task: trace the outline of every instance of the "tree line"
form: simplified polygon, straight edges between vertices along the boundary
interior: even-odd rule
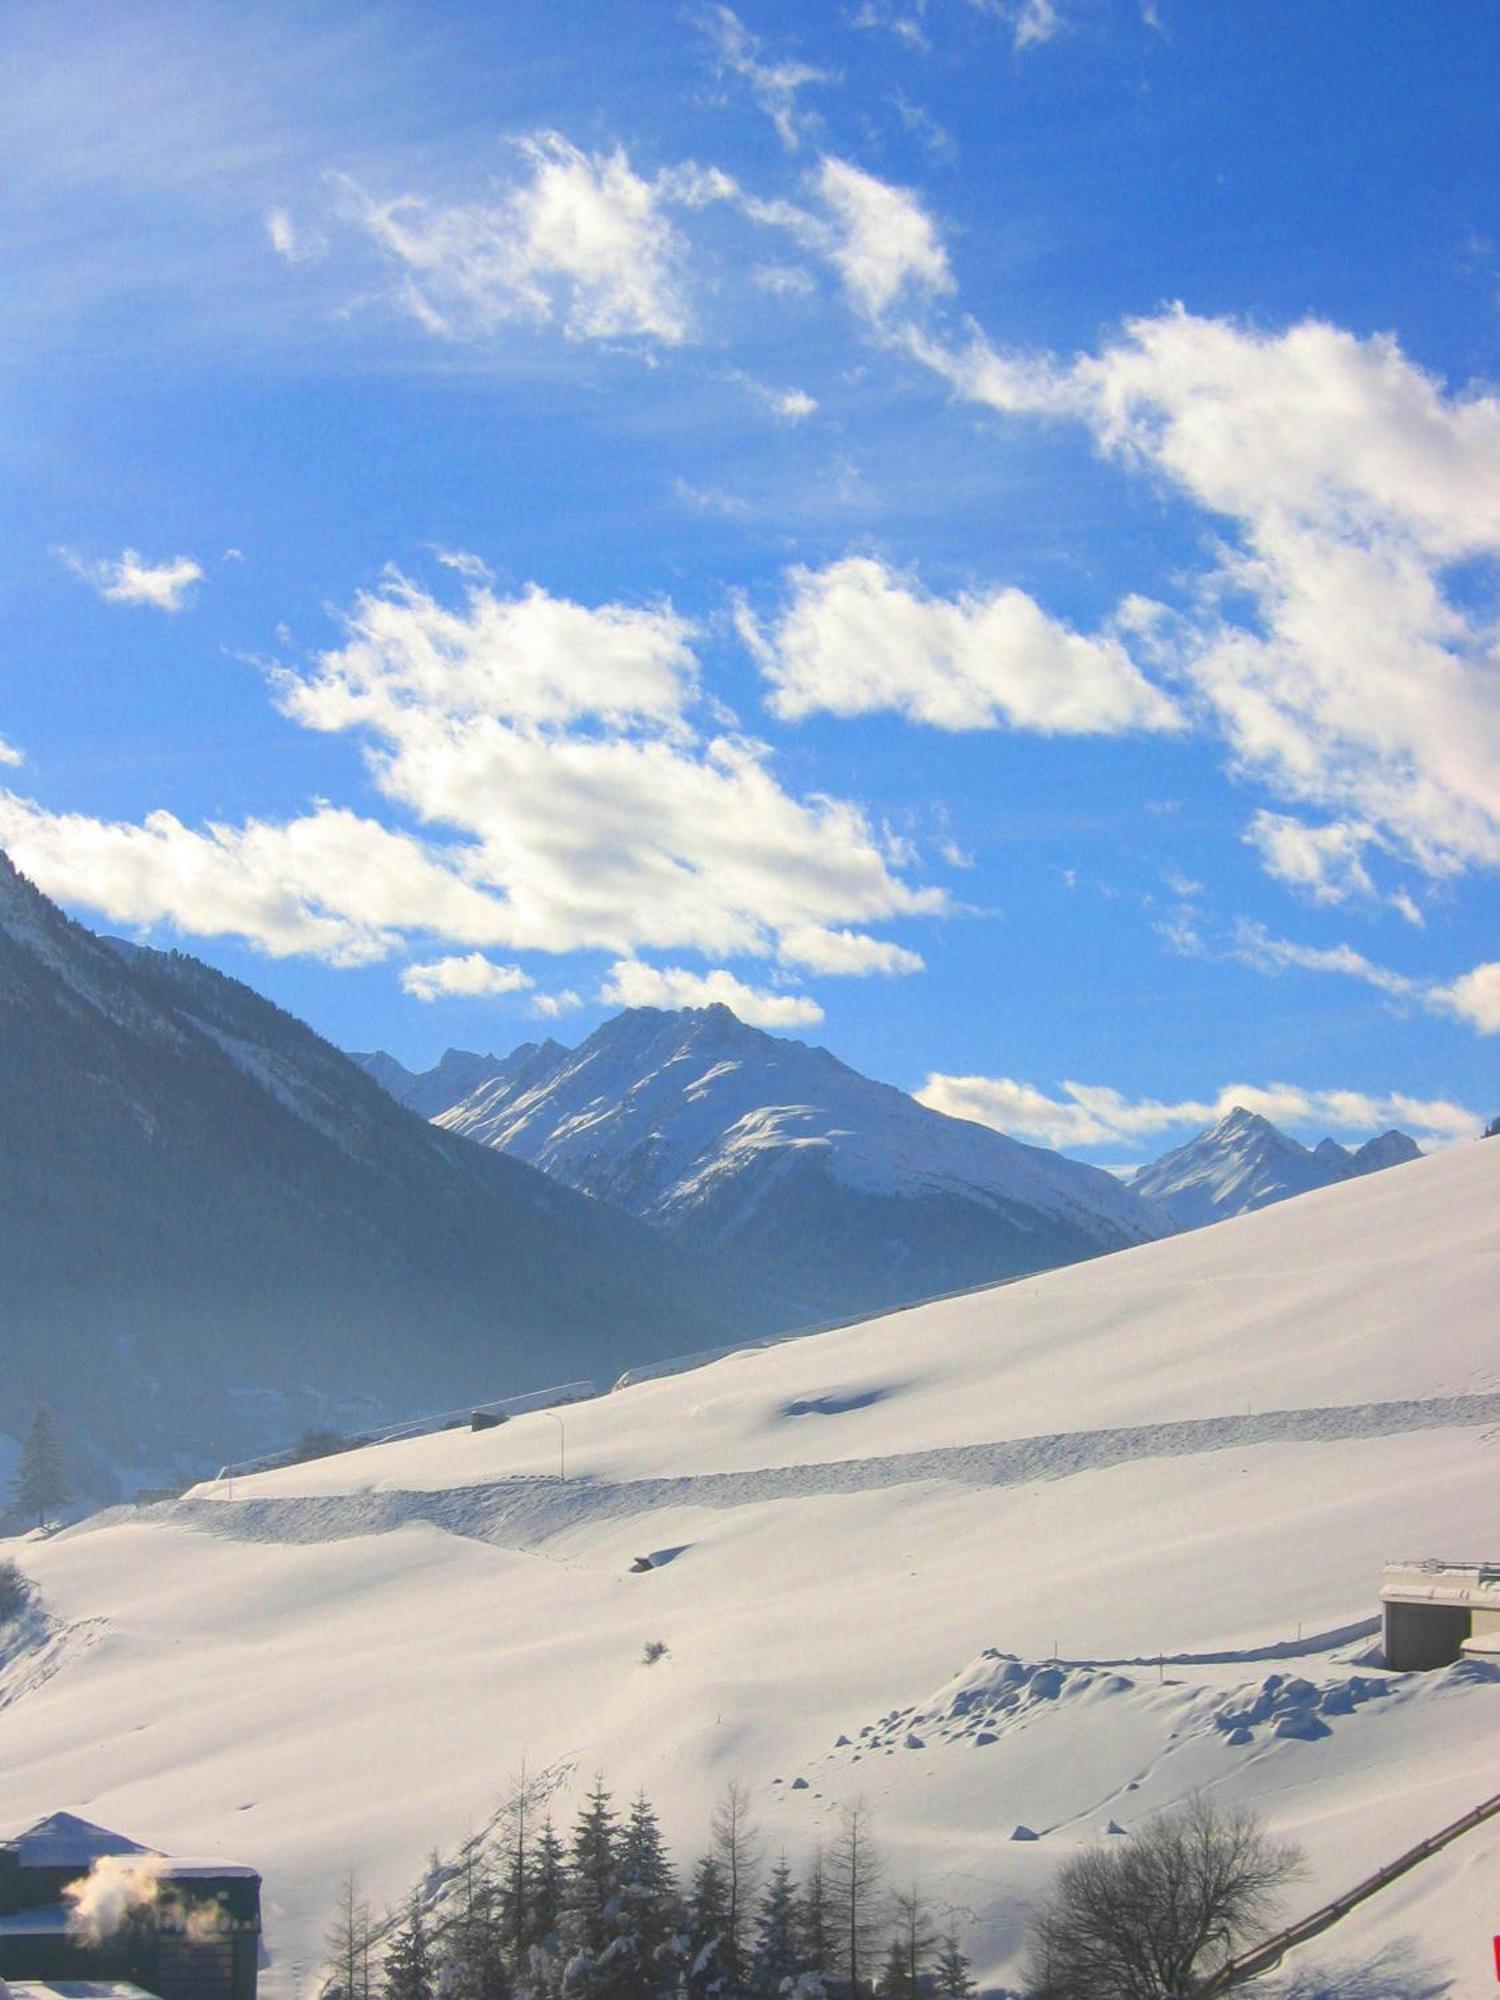
[[[970,2000],[976,1989],[957,1933],[915,1886],[888,1895],[868,1811],[861,1803],[844,1807],[835,1836],[796,1869],[784,1853],[769,1865],[742,1786],[731,1782],[713,1811],[707,1845],[683,1876],[666,1849],[655,1810],[643,1791],[622,1811],[597,1778],[568,1837],[559,1835],[534,1786],[518,1786],[494,1841],[468,1846],[439,1903],[415,1888],[397,1914],[377,1924],[351,1875],[326,1938],[332,1970],[323,2000],[773,2000],[773,1996],[880,1995],[882,2000]]]
[[[437,1862],[398,1912],[377,1925],[350,1875],[327,1940],[333,1967],[322,2000],[972,2000],[977,1990],[957,1931],[916,1887],[887,1892],[866,1807],[845,1806],[835,1836],[795,1870],[783,1852],[769,1868],[741,1786],[731,1782],[712,1814],[708,1846],[681,1881],[644,1792],[622,1814],[597,1778],[567,1841],[558,1835],[536,1789],[520,1785],[493,1841],[470,1843],[436,1899]],[[1198,1794],[1119,1840],[1076,1852],[1064,1863],[1029,1929],[1022,2000],[1190,2000],[1270,1919],[1282,1891],[1304,1871],[1298,1850],[1269,1839],[1252,1813],[1214,1805]]]

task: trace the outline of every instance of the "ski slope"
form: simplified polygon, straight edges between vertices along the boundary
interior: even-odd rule
[[[561,1816],[598,1770],[618,1794],[649,1790],[680,1859],[690,1861],[724,1781],[743,1779],[770,1848],[798,1860],[856,1795],[870,1806],[893,1883],[917,1880],[957,1917],[984,1981],[1015,1980],[1027,1914],[1066,1854],[1200,1788],[1254,1807],[1307,1851],[1310,1871],[1286,1914],[1321,1902],[1493,1791],[1500,1764],[1500,1673],[1473,1663],[1422,1676],[1387,1675],[1370,1657],[1381,1560],[1397,1554],[1500,1555],[1500,1358],[1492,1318],[1500,1234],[1500,1145],[1476,1144],[1108,1259],[763,1350],[483,1433],[447,1432],[201,1489],[175,1507],[112,1515],[12,1549],[41,1585],[52,1621],[0,1657],[0,1745],[9,1820],[67,1808],[170,1850],[228,1854],[265,1871],[269,2000],[307,1987],[340,1878],[352,1865],[380,1904],[492,1818],[520,1761],[553,1777]],[[1264,1984],[1265,1992],[1319,1993],[1318,1967],[1342,1967],[1343,1994],[1468,1997],[1493,1991],[1495,1830],[1487,1828],[1403,1880]]]

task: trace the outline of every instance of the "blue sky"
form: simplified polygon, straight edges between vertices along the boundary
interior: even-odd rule
[[[620,1004],[729,1003],[961,1113],[1104,1162],[1149,1157],[1240,1100],[1305,1136],[1402,1126],[1442,1144],[1500,1108],[1500,670],[1499,25],[1485,4],[1213,7],[1194,0],[859,0],[837,5],[501,4],[9,8],[0,35],[0,230],[9,266],[0,390],[3,844],[38,883],[88,923],[199,952],[353,1047],[384,1046],[419,1066],[451,1044],[502,1049],[546,1031],[574,1041]]]

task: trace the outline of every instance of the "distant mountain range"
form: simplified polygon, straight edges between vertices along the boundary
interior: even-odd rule
[[[746,1311],[780,1325],[872,1310],[1061,1263],[1222,1219],[1421,1156],[1410,1136],[1392,1130],[1351,1151],[1328,1137],[1309,1150],[1256,1113],[1237,1107],[1207,1131],[1122,1181],[1064,1157],[929,1110],[894,1088],[865,1079],[824,1050],[758,1032],[717,1006],[679,1012],[633,1009],[608,1022],[575,1051],[553,1040],[523,1044],[505,1058],[449,1049],[434,1069],[414,1074],[385,1052],[354,1057],[400,1099],[447,1129],[523,1158],[565,1183],[614,1204],[726,1267],[746,1294]]]
[[[190,1464],[280,1442],[338,1410],[399,1416],[588,1375],[605,1381],[625,1365],[722,1341],[733,1312],[654,1231],[523,1163],[430,1126],[398,1104],[362,1068],[253,991],[190,958],[102,939],[67,919],[0,856],[0,1204],[0,1291],[7,1363],[0,1373],[0,1429],[23,1431],[37,1400],[51,1400],[66,1430],[115,1462]]]
[[[818,1047],[761,1033],[717,1005],[677,1012],[634,1008],[607,1022],[574,1051],[552,1042],[525,1045],[497,1064],[491,1077],[435,1116],[439,1125],[531,1163],[567,1185],[608,1201],[711,1262],[738,1285],[744,1312],[781,1328],[884,1308],[950,1290],[1049,1268],[1160,1236],[1162,1221],[1131,1189],[1099,1170],[928,1109],[897,1088],[870,1081]],[[474,1059],[450,1050],[434,1071],[401,1077],[385,1054],[358,1058],[411,1105],[431,1103],[439,1076],[465,1077]]]
[[[1350,1151],[1328,1137],[1309,1150],[1262,1116],[1237,1106],[1210,1129],[1137,1171],[1128,1185],[1166,1214],[1175,1229],[1192,1229],[1420,1157],[1420,1149],[1411,1137],[1393,1129]]]

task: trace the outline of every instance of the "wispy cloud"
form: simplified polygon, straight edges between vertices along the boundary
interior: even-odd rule
[[[523,174],[510,189],[488,202],[442,204],[411,195],[379,199],[347,176],[341,183],[349,216],[383,252],[397,274],[396,301],[429,332],[454,341],[486,338],[516,319],[555,324],[572,341],[640,338],[673,346],[688,338],[692,322],[685,281],[686,244],[670,218],[674,201],[698,198],[688,176],[643,178],[622,148],[588,154],[557,133],[543,132],[516,144]]]
[[[135,549],[126,548],[118,558],[90,560],[63,546],[55,551],[62,562],[105,601],[130,606],[148,606],[171,614],[182,610],[189,601],[193,585],[201,580],[205,572],[195,559],[180,555],[158,562],[148,562]]]
[[[706,8],[701,23],[710,41],[715,65],[720,74],[734,75],[746,85],[753,100],[771,121],[783,145],[792,152],[818,127],[818,119],[799,105],[799,93],[809,87],[836,83],[836,73],[791,58],[768,59],[761,39],[750,33],[736,13],[725,4]]]

